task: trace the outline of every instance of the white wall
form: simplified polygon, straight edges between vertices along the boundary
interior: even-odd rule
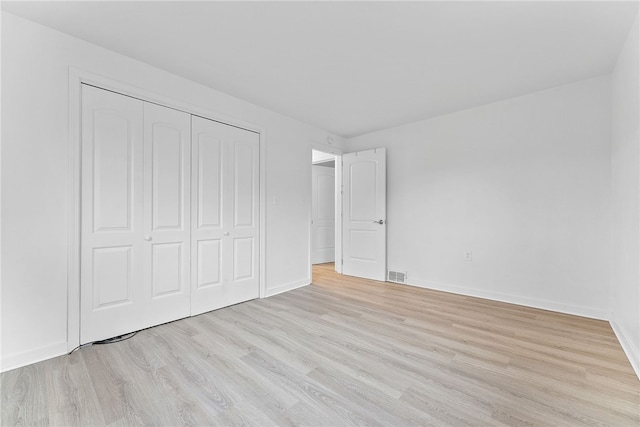
[[[640,179],[640,135],[639,131],[640,111],[639,104],[640,90],[638,81],[640,77],[639,56],[640,51],[638,19],[637,16],[612,74],[612,169],[613,191],[613,260],[612,295],[612,325],[636,372],[640,378]]]
[[[600,318],[608,318],[611,253],[610,80],[604,76],[346,140],[346,152],[378,147],[387,147],[388,269],[406,271],[409,284]],[[472,261],[465,261],[466,251],[473,251]]]
[[[102,75],[138,88],[265,128],[267,133],[266,176],[267,188],[266,219],[266,277],[267,293],[272,294],[310,283],[308,230],[310,206],[311,146],[320,146],[331,136],[339,146],[340,139],[321,130],[181,78],[145,64],[3,12],[2,17],[2,209],[2,371],[66,352],[67,330],[67,247],[69,215],[69,192],[68,75],[70,66]]]

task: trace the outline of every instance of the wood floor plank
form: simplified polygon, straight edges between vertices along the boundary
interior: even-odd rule
[[[1,425],[161,425],[280,426],[418,425],[487,426],[640,426],[640,384],[607,322],[465,296],[339,275],[333,271],[333,263],[314,266],[314,284],[266,299],[256,300],[144,330],[129,340],[113,344],[86,347],[68,355],[0,374]]]
[[[55,366],[50,372],[47,391],[49,398],[49,420],[52,425],[84,425],[89,426],[105,424],[100,403],[91,382],[86,381],[88,374],[83,358],[77,353],[65,358],[57,358],[51,361]]]
[[[45,426],[49,425],[49,397],[47,382],[47,370],[53,368],[54,363],[50,360],[4,373],[1,375],[0,384],[2,396],[2,418],[0,425],[24,425]]]

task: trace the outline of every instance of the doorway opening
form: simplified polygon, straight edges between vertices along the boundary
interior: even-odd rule
[[[338,255],[336,233],[341,231],[338,222],[340,216],[338,212],[339,202],[336,198],[340,195],[337,189],[338,178],[336,166],[338,162],[335,154],[312,149],[312,178],[311,201],[310,250],[311,274],[312,281],[315,275],[327,270],[334,271],[336,260],[341,259]]]

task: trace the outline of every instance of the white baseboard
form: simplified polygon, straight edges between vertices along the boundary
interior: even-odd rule
[[[4,372],[32,364],[55,357],[66,354],[67,352],[67,341],[60,342],[51,344],[31,350],[18,353],[11,354],[3,357],[0,366],[0,372]]]
[[[409,285],[468,296],[481,298],[508,303],[574,315],[602,320],[609,320],[610,314],[608,311],[594,308],[570,305],[544,300],[517,296],[469,288],[417,279],[410,279],[411,283],[406,283]]]
[[[634,344],[627,334],[624,331],[615,321],[611,320],[610,324],[629,361],[640,381],[640,349],[636,348]]]
[[[303,280],[280,285],[274,288],[270,288],[266,289],[265,296],[266,297],[274,296],[275,295],[292,290],[305,286],[309,285],[312,279],[308,278]]]
[[[335,258],[332,254],[331,256],[326,256],[313,259],[312,260],[311,264],[313,265],[326,263],[335,262]]]

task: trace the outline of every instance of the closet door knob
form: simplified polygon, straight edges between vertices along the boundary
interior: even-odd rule
[[[146,241],[151,241],[152,239],[152,237],[150,236],[145,236],[144,239]]]
[[[224,232],[223,235],[225,236],[229,236],[229,232]]]

